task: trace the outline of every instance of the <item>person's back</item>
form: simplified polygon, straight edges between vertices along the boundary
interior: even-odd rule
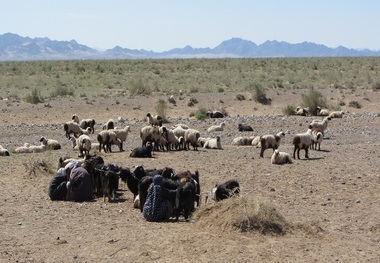
[[[78,202],[93,200],[93,190],[92,185],[91,178],[88,172],[82,167],[77,167],[72,170],[70,176],[67,192],[67,195],[66,200],[71,201],[80,201]]]
[[[52,178],[49,184],[49,186],[48,193],[51,200],[65,200],[67,192],[67,186],[66,188],[67,179],[66,172],[64,168],[60,168],[57,172]]]

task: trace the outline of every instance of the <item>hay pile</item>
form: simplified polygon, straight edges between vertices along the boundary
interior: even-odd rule
[[[194,218],[197,227],[204,229],[207,228],[212,228],[221,231],[257,232],[264,234],[271,234],[284,235],[289,228],[289,225],[281,214],[277,212],[273,206],[259,201],[258,199],[251,196],[237,196],[202,207],[194,214]]]

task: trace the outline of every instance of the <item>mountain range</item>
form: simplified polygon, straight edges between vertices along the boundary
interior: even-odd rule
[[[284,57],[349,57],[372,56],[380,56],[380,51],[374,51],[367,49],[362,50],[352,49],[341,46],[334,48],[330,48],[324,45],[307,42],[293,44],[281,41],[267,41],[262,44],[258,45],[251,41],[238,38],[234,38],[224,41],[214,48],[194,48],[190,46],[186,46],[182,48],[175,48],[168,51],[160,52],[124,48],[119,46],[103,51],[98,50],[81,44],[74,40],[68,41],[58,41],[47,38],[37,38],[23,37],[13,33],[6,33],[0,36],[0,61],[41,60],[66,60],[89,59],[138,59],[161,58],[261,58]]]

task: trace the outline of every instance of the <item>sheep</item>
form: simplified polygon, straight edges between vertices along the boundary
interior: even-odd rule
[[[53,150],[57,150],[61,149],[61,146],[59,142],[55,140],[51,139],[46,139],[43,135],[40,139],[40,142],[45,145],[47,149]]]
[[[231,144],[233,145],[242,146],[248,145],[252,145],[252,142],[254,138],[254,136],[248,137],[243,137],[242,136],[234,138]]]
[[[244,124],[240,124],[239,122],[238,126],[238,130],[239,132],[248,131],[253,131],[253,128],[251,126]]]
[[[152,153],[153,147],[151,143],[149,141],[146,146],[138,147],[132,150],[131,154],[130,152],[130,157],[141,158],[152,158]]]
[[[146,115],[148,123],[152,125],[153,126],[162,126],[163,122],[163,118],[161,116],[157,115],[151,115],[151,113],[147,113],[147,115]]]
[[[234,196],[238,196],[240,192],[240,186],[237,180],[235,179],[231,179],[219,185],[215,185],[215,186],[212,190],[212,199],[215,201],[220,201]]]
[[[77,114],[73,114],[72,117],[72,121],[79,124],[79,116]]]
[[[216,138],[212,138],[206,141],[203,147],[203,148],[212,149],[222,149],[220,138],[220,136],[216,136]]]
[[[320,144],[322,143],[323,139],[323,135],[321,131],[317,129],[313,129],[312,131],[311,138],[312,140],[311,145],[311,149],[316,150],[318,144],[318,151],[320,151]]]
[[[322,109],[322,108],[318,106],[316,109],[317,113],[317,115],[322,116],[328,116],[330,114],[330,110],[328,109]]]
[[[86,155],[89,154],[89,153],[91,149],[91,141],[90,136],[82,134],[84,135],[80,135],[78,139],[78,145],[79,153],[78,157],[81,157]]]
[[[125,142],[127,138],[130,131],[130,126],[126,126],[122,129],[117,129],[119,128],[108,130],[114,132],[116,135],[117,139],[119,139],[121,143],[120,150],[121,151],[123,151],[123,142]]]
[[[176,137],[172,129],[166,128],[165,126],[161,126],[160,129],[161,130],[164,132],[162,133],[165,138],[167,142],[166,146],[168,151],[174,148],[177,149],[181,149],[183,145],[183,139],[183,137]],[[178,139],[181,138],[182,138],[182,139]]]
[[[310,124],[312,127],[312,129],[317,129],[321,131],[324,136],[324,132],[327,128],[328,123],[331,119],[331,117],[327,116],[329,117],[325,117],[322,121],[317,120],[313,120]]]
[[[121,141],[119,140],[114,132],[108,130],[104,130],[100,132],[99,132],[97,136],[97,139],[99,143],[99,153],[103,148],[104,152],[112,152],[111,146],[114,144],[119,146],[119,150],[121,147]]]
[[[92,131],[93,130],[89,127],[85,129],[82,129],[79,125],[78,123],[70,121],[71,122],[66,122],[64,125],[64,130],[67,138],[70,139],[70,134],[73,133],[75,137],[77,137],[82,134],[86,134],[89,135]]]
[[[207,111],[206,114],[207,117],[212,118],[224,118],[224,114],[219,111]]]
[[[176,124],[172,126],[171,129],[175,129],[175,128],[179,127],[185,130],[190,128],[189,127],[189,126],[185,124]]]
[[[282,131],[281,131],[275,135],[263,135],[260,140],[261,148],[260,157],[263,157],[264,151],[269,148],[272,148],[274,152],[279,146],[281,141],[281,139],[285,137],[285,133]]]
[[[4,148],[0,145],[0,156],[10,156],[10,154],[8,150]]]
[[[183,138],[185,137],[185,133],[188,128],[189,130],[189,127],[185,125],[185,126],[181,124],[177,125],[177,126],[173,128],[173,132],[175,136],[179,137],[183,137]]]
[[[70,141],[72,144],[72,148],[75,150],[79,150],[78,139],[80,138],[76,138],[72,137],[71,136]],[[100,144],[95,142],[91,142],[91,149],[95,150],[99,150],[100,146]]]
[[[296,134],[293,138],[294,151],[293,152],[293,159],[297,159],[295,157],[296,150],[298,159],[300,159],[299,153],[301,149],[304,149],[305,151],[305,158],[309,158],[308,151],[309,148],[312,142],[311,136],[312,132],[312,125],[309,125],[307,132],[298,134]]]
[[[280,152],[277,148],[273,153],[272,157],[271,158],[271,163],[273,164],[277,164],[279,165],[288,163],[291,164],[292,162],[292,160],[289,154],[285,152]]]
[[[226,124],[224,123],[226,122],[223,122],[218,125],[214,125],[208,128],[207,132],[209,133],[219,131],[223,131]]]
[[[144,126],[140,131],[140,137],[142,141],[142,146],[146,146],[147,142],[150,142],[155,143],[155,148],[158,149],[158,145],[162,143],[163,143],[162,136],[163,136],[161,132],[160,134],[160,129],[156,126]],[[166,131],[163,129],[161,129],[162,132]]]
[[[261,136],[257,136],[253,138],[252,142],[252,146],[256,146],[256,148],[260,148],[261,146]]]
[[[194,150],[198,150],[198,138],[200,137],[200,133],[198,130],[192,129],[187,129],[185,132],[184,136],[185,146],[185,150],[190,150],[190,144],[192,145]]]
[[[38,145],[30,145],[29,143],[25,143],[24,145],[15,149],[15,152],[18,153],[35,153],[44,152],[46,150],[46,146],[44,144]]]
[[[79,124],[82,129],[87,129],[89,127],[91,128],[93,135],[95,130],[95,125],[96,123],[94,119],[84,119],[82,120],[81,120]]]
[[[309,113],[309,108],[303,108],[299,106],[298,106],[295,111],[295,113],[296,115],[305,116]]]
[[[171,104],[176,105],[176,101],[173,95],[170,95],[168,99],[168,100]]]
[[[105,130],[115,129],[115,121],[113,119],[109,119],[106,123],[106,124],[103,125],[102,129]]]
[[[197,141],[197,145],[200,147],[203,147],[205,144],[207,140],[211,139],[210,137],[206,138],[202,137],[199,137]]]
[[[342,118],[343,116],[344,113],[345,115],[345,111],[341,110],[343,111],[335,111],[331,112],[328,116],[331,118]]]

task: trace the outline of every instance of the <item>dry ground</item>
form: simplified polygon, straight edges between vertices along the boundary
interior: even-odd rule
[[[330,102],[357,100],[364,106],[360,109],[342,107],[351,111],[341,119],[334,119],[330,124],[320,151],[312,151],[309,159],[295,160],[292,165],[276,166],[270,164],[271,150],[266,151],[263,158],[259,158],[259,149],[251,147],[234,147],[230,145],[233,138],[239,135],[236,124],[244,122],[254,127],[254,132],[245,135],[257,135],[276,132],[281,129],[289,131],[281,147],[282,151],[292,152],[291,137],[296,133],[305,131],[311,117],[282,117],[282,108],[289,104],[300,105],[302,90],[274,90],[267,93],[272,99],[272,105],[261,105],[249,100],[237,101],[232,93],[193,94],[200,103],[193,108],[187,107],[188,95],[167,110],[167,115],[173,123],[185,123],[200,130],[204,137],[208,136],[206,129],[221,120],[209,120],[202,122],[188,119],[189,114],[200,106],[216,109],[225,108],[231,117],[225,118],[227,129],[221,133],[224,150],[209,150],[170,152],[154,152],[154,159],[136,159],[128,157],[130,150],[140,144],[138,132],[145,124],[143,117],[148,111],[153,112],[158,97],[114,98],[71,98],[57,99],[36,105],[10,101],[1,101],[0,128],[1,132],[0,145],[12,150],[26,142],[37,143],[41,135],[61,141],[63,150],[34,154],[13,154],[9,157],[0,157],[1,174],[0,179],[0,262],[245,262],[380,262],[380,173],[378,167],[379,160],[380,112],[380,94],[369,91],[344,91],[333,89],[323,89],[322,93]],[[30,167],[34,164],[44,160],[53,171],[60,156],[77,156],[63,134],[62,122],[68,121],[74,112],[81,118],[94,118],[98,121],[97,130],[110,118],[124,117],[133,128],[123,152],[99,153],[107,161],[128,167],[143,163],[148,168],[170,166],[177,170],[200,170],[203,198],[215,184],[237,177],[241,185],[242,195],[251,196],[276,207],[289,223],[302,225],[281,236],[243,233],[213,227],[214,222],[210,222],[208,227],[197,225],[197,221],[186,222],[181,218],[180,222],[157,223],[146,222],[139,211],[132,208],[132,194],[121,186],[119,202],[105,203],[100,199],[93,202],[78,203],[70,202],[51,202],[47,194],[47,187],[52,174],[44,171],[37,165],[34,174]],[[214,202],[210,200],[201,207],[212,207]]]

